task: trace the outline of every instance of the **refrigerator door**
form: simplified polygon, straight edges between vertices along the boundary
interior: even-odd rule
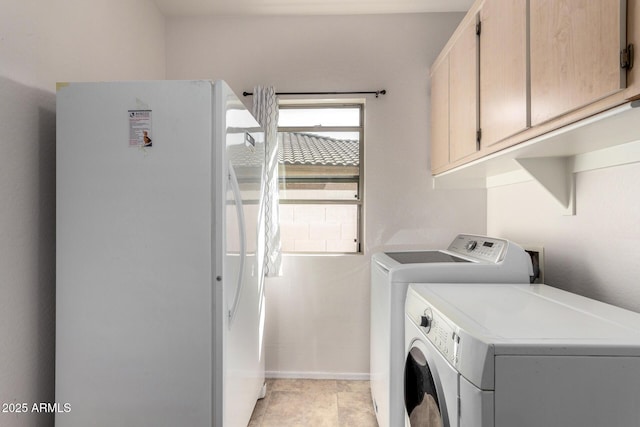
[[[258,124],[242,103],[223,82],[215,82],[215,99],[224,110],[224,114],[217,114],[218,119],[224,117],[225,125],[216,127],[218,137],[223,138],[224,144],[213,143],[218,147],[224,147],[226,192],[224,213],[225,235],[224,262],[222,275],[223,280],[225,327],[223,331],[223,359],[224,383],[222,392],[223,400],[223,427],[246,426],[264,384],[264,359],[262,339],[264,328],[264,285],[263,274],[264,252],[264,205],[263,201],[264,147],[264,135]]]

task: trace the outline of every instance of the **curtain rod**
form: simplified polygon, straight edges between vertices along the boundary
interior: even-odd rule
[[[357,94],[375,94],[376,99],[381,95],[385,95],[387,90],[383,89],[384,90],[372,91],[346,91],[340,92],[342,91],[332,92],[276,92],[275,95],[334,95]],[[247,92],[243,92],[243,96],[251,96],[254,94],[251,92]]]

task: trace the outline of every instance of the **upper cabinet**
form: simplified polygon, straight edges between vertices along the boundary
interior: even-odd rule
[[[450,120],[449,124],[450,134],[450,161],[455,161],[463,159],[476,152],[479,148],[477,142],[478,120],[478,56],[477,23],[475,19],[471,19],[465,26],[449,52],[450,72],[449,78],[450,110]]]
[[[531,118],[534,126],[603,98],[625,88],[626,84],[626,70],[620,67],[620,53],[626,43],[626,0],[530,0],[530,27],[531,33],[530,44],[531,66]]]
[[[524,130],[529,126],[529,110],[527,82],[528,63],[527,59],[527,0],[486,0],[480,10],[480,118],[481,140],[482,147],[488,147],[506,138]]]
[[[478,141],[479,106],[478,99],[479,85],[477,19],[475,15],[463,23],[462,30],[449,42],[450,48],[431,67],[431,167],[434,172],[446,168],[452,162],[461,161],[479,150]]]
[[[640,97],[640,73],[628,54],[630,45],[637,44],[640,39],[640,0],[476,0],[431,68],[432,87],[432,173],[437,176],[484,158],[497,152],[534,139]],[[567,153],[581,151],[579,143],[575,143]]]
[[[449,57],[445,56],[438,64],[434,64],[431,75],[431,164],[432,170],[437,170],[445,167],[449,162]]]

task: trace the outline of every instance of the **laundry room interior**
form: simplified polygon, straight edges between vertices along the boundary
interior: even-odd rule
[[[569,118],[542,122],[543,132],[489,151],[486,158],[497,158],[504,152],[517,154],[518,146],[595,116],[599,135],[609,135],[593,143],[594,150],[560,155],[574,163],[596,156],[595,166],[564,171],[571,206],[563,205],[544,187],[545,180],[510,172],[508,178],[481,185],[454,179],[466,163],[453,161],[434,177],[432,166],[432,67],[469,10],[492,0],[339,2],[160,0],[32,0],[20,2],[4,1],[0,18],[0,389],[0,427],[53,426],[61,410],[34,411],[31,405],[50,402],[65,405],[56,396],[56,317],[61,307],[56,307],[57,183],[56,92],[68,82],[224,80],[250,112],[253,98],[242,94],[267,85],[279,92],[330,93],[326,95],[280,95],[280,102],[328,101],[364,104],[359,249],[352,253],[282,252],[281,274],[264,279],[265,316],[262,342],[266,382],[279,380],[370,381],[372,256],[377,253],[445,249],[460,235],[487,236],[543,251],[544,284],[640,314],[640,221],[640,201],[635,188],[640,180],[640,120],[622,129],[614,116],[601,118],[605,111],[631,104],[622,114],[634,113],[633,99],[640,98],[639,67],[630,68],[623,89],[568,112]],[[640,36],[640,8],[637,0],[607,1],[625,12],[626,44],[637,44]],[[537,3],[570,4],[582,11],[584,1],[526,1],[527,9]],[[27,403],[29,410],[16,413],[14,403]],[[486,157],[474,154],[470,164],[482,164]],[[341,94],[384,89],[384,94]]]

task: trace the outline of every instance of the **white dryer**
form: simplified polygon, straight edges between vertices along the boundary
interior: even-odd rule
[[[371,272],[370,368],[371,392],[379,427],[396,427],[404,424],[403,380],[404,358],[404,323],[405,301],[408,285],[413,282],[454,283],[528,283],[533,274],[531,258],[521,247],[507,240],[482,236],[461,234],[456,237],[446,250],[398,252],[382,252],[372,255]]]
[[[404,392],[406,405],[405,426],[417,427],[531,427],[640,426],[640,314],[629,311],[544,285],[485,284],[481,288],[470,284],[420,284],[410,286],[407,294],[405,340],[406,352]]]

